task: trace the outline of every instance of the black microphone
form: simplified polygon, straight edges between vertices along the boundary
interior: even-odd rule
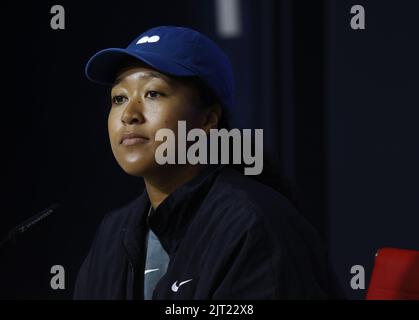
[[[37,214],[29,218],[22,223],[17,226],[9,231],[7,236],[0,243],[0,248],[10,241],[13,240],[15,241],[18,236],[24,233],[30,229],[35,225],[42,221],[51,215],[60,205],[59,203],[55,203]]]

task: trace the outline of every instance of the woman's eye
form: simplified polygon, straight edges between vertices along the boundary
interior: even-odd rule
[[[157,98],[163,96],[163,94],[161,92],[150,90],[151,91],[147,91],[146,96],[146,97],[153,98]]]
[[[125,96],[117,95],[118,96],[114,96],[112,99],[112,103],[115,104],[120,105],[118,104],[123,104],[126,100],[127,98]]]

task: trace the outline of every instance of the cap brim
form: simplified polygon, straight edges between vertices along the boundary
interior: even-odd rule
[[[96,83],[107,85],[111,85],[114,83],[116,75],[123,61],[128,57],[131,57],[143,62],[155,69],[166,74],[177,76],[194,76],[196,73],[184,66],[176,62],[168,60],[166,57],[161,57],[157,54],[145,52],[134,53],[125,49],[117,48],[108,48],[98,52],[90,58],[85,68],[85,73],[88,79]]]

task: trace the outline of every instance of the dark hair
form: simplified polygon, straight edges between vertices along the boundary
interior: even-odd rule
[[[284,195],[294,206],[298,208],[298,202],[296,190],[291,181],[283,179],[278,169],[270,160],[264,157],[264,168],[261,174],[256,176],[249,176],[259,182],[269,186]],[[214,93],[198,78],[192,77],[190,80],[197,90],[201,101],[201,105],[205,108],[219,102]],[[218,129],[224,128],[228,130],[230,129],[230,123],[231,119],[227,109],[220,104],[222,107],[222,115],[218,125]],[[246,164],[231,164],[227,165],[227,166],[243,173]],[[234,148],[230,145],[230,160]],[[255,150],[254,142],[252,142],[252,152],[256,151]]]
[[[179,78],[180,81],[186,82],[193,87],[197,91],[200,104],[203,108],[207,108],[215,104],[219,104],[222,108],[222,112],[221,117],[218,123],[218,129],[223,129],[221,128],[229,129],[230,127],[229,115],[228,111],[222,104],[216,95],[200,78],[196,77],[188,77],[184,78]]]
[[[264,168],[261,174],[256,176],[249,176],[259,182],[269,186],[284,195],[294,206],[298,208],[298,201],[295,187],[290,180],[287,180],[282,177],[277,167],[268,159],[264,158]],[[198,91],[201,102],[204,108],[219,102],[215,94],[198,78],[192,79]],[[222,115],[218,125],[218,129],[224,128],[228,130],[230,129],[230,115],[225,107],[222,106]],[[244,171],[245,165],[243,164],[230,164],[227,166],[242,172]],[[230,145],[230,157],[232,154],[234,148]],[[252,144],[252,151],[255,152],[255,146]]]

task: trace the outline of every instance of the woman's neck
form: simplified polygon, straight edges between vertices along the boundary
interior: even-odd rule
[[[191,180],[196,176],[203,170],[205,166],[201,165],[190,165],[179,165],[171,167],[166,167],[165,170],[161,170],[159,175],[154,175],[151,177],[144,177],[145,186],[152,206],[155,209],[173,192],[179,187]]]

